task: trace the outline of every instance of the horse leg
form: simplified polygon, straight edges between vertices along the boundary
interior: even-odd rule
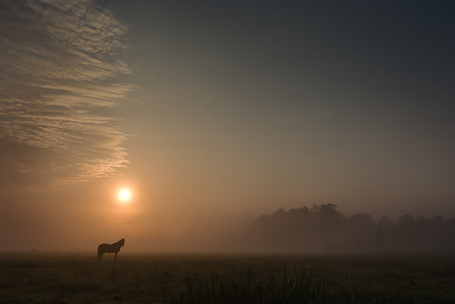
[[[98,250],[98,261],[102,262],[101,261],[102,257],[104,254],[105,253],[101,250]]]
[[[115,252],[114,263],[116,260],[118,252]]]

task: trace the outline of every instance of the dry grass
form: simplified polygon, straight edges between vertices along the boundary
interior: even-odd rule
[[[84,254],[2,253],[0,257],[0,303],[232,303],[455,303],[455,257],[376,256],[222,256],[194,255],[190,256],[164,255],[136,255],[121,253],[116,264],[107,255],[102,263],[97,263],[95,255]]]

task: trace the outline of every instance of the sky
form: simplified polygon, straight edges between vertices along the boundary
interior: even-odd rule
[[[455,218],[455,111],[454,4],[450,1],[154,1],[87,0],[73,1],[44,0],[28,1],[0,0],[0,250],[90,250],[103,242],[112,243],[124,237],[130,250],[177,251],[211,247],[201,241],[240,227],[263,214],[317,204],[335,203],[340,212],[350,215],[360,212],[396,219],[402,215]],[[120,188],[130,188],[132,198],[124,204],[115,195]]]

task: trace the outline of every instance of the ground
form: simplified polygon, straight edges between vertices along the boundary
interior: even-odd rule
[[[105,255],[101,263],[97,263],[96,254],[80,253],[52,253],[30,252],[26,253],[0,253],[0,303],[7,303],[205,303],[241,303],[245,302],[268,303],[455,303],[455,256],[427,256],[403,255],[399,256],[377,255],[328,255],[324,256],[292,255],[171,255],[120,253],[115,264],[112,255]]]

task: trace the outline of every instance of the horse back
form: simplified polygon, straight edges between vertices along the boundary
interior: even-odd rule
[[[115,244],[109,244],[103,243],[98,246],[98,252],[109,253],[114,253],[120,251],[120,246],[118,246]]]

